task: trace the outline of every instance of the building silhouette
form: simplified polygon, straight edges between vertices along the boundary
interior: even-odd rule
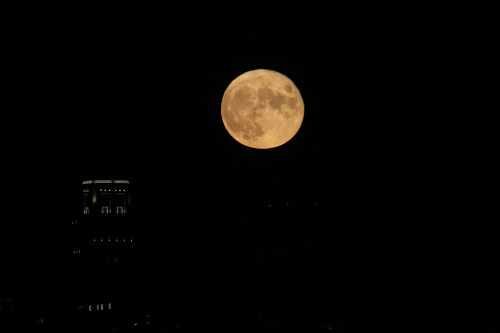
[[[71,283],[69,299],[72,332],[106,332],[141,331],[151,326],[151,318],[143,306],[143,298],[139,291],[142,283],[138,269],[137,241],[134,215],[131,206],[130,184],[128,180],[84,180],[82,184],[82,201],[80,215],[71,221],[71,253],[72,257],[69,276]]]

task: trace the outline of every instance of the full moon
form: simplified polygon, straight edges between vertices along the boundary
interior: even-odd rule
[[[293,138],[301,126],[304,116],[304,104],[300,92],[293,82],[286,76],[275,71],[263,69],[258,69],[243,73],[231,82],[224,93],[221,104],[221,114],[224,125],[231,136],[240,143],[251,148],[266,149],[281,146]]]

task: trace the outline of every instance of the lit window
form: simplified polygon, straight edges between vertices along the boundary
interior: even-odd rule
[[[96,242],[96,237],[95,238],[94,236],[93,241]]]
[[[122,206],[118,206],[117,208],[116,206],[116,213],[119,214],[123,214],[124,212],[124,210]]]
[[[104,306],[105,305],[101,304],[101,310],[104,310]]]
[[[88,206],[84,208],[84,215],[88,215],[89,213],[89,207]]]
[[[99,311],[100,309],[100,307],[98,303],[97,305],[96,308],[97,306],[96,310]]]
[[[108,214],[109,212],[109,207],[107,206],[102,206],[101,209],[101,213],[104,214]]]
[[[123,241],[124,242],[126,242],[126,238],[124,236]]]
[[[118,237],[116,237],[116,242],[118,242]]]
[[[101,235],[100,241],[103,242],[103,237]]]
[[[132,239],[131,237],[130,240],[131,244],[133,240]]]
[[[111,303],[108,303],[108,309],[111,310]]]
[[[88,310],[89,311],[91,312],[92,311],[92,307],[93,306],[89,305]]]
[[[108,242],[110,242],[111,241],[109,236],[108,238]]]

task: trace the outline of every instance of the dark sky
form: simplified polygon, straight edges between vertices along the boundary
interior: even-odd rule
[[[412,188],[424,196],[443,186],[440,182],[455,183],[467,173],[467,167],[477,162],[479,150],[495,150],[495,141],[481,126],[487,123],[480,114],[490,108],[491,81],[494,75],[491,66],[493,32],[487,8],[361,7],[320,9],[302,8],[237,9],[223,14],[210,6],[188,8],[136,6],[119,2],[81,6],[63,4],[13,9],[6,30],[2,109],[2,152],[4,163],[4,199],[15,206],[20,195],[33,204],[53,205],[53,189],[72,184],[60,191],[70,190],[85,177],[125,177],[156,188],[158,180],[166,190],[204,196],[215,187],[227,189],[233,197],[241,192],[259,196],[274,188],[306,193],[324,191],[338,196],[344,190],[355,194]],[[258,68],[274,69],[290,77],[300,89],[305,102],[305,120],[299,133],[288,145],[268,151],[256,151],[240,145],[229,137],[220,119],[220,100],[227,85],[242,72]],[[41,192],[46,199],[38,201]]]
[[[248,3],[249,8],[175,7],[165,4],[110,2],[81,5],[43,2],[33,7],[11,7],[5,25],[3,44],[0,144],[2,164],[2,244],[14,244],[28,232],[37,237],[41,233],[57,230],[59,222],[72,214],[67,205],[78,205],[81,180],[96,178],[124,178],[133,181],[139,202],[154,198],[152,206],[178,207],[178,203],[209,206],[241,200],[318,200],[328,205],[336,221],[372,218],[404,220],[418,219],[422,230],[433,230],[463,217],[485,226],[494,215],[498,196],[499,134],[491,114],[496,112],[493,83],[498,73],[494,51],[498,35],[489,7],[434,7],[390,6],[266,8]],[[242,72],[260,68],[273,69],[290,77],[301,91],[305,105],[305,119],[299,132],[287,145],[271,150],[254,150],[238,144],[227,133],[220,118],[220,102],[226,86]],[[151,214],[159,216],[165,213],[153,209]]]

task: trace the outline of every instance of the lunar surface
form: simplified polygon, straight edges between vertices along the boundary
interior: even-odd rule
[[[223,96],[221,106],[221,114],[224,125],[231,136],[240,143],[251,148],[264,149],[273,148],[284,144],[294,137],[301,125],[304,117],[304,105],[300,92],[292,81],[284,75],[275,71],[262,69],[257,69],[242,74],[230,83]]]

